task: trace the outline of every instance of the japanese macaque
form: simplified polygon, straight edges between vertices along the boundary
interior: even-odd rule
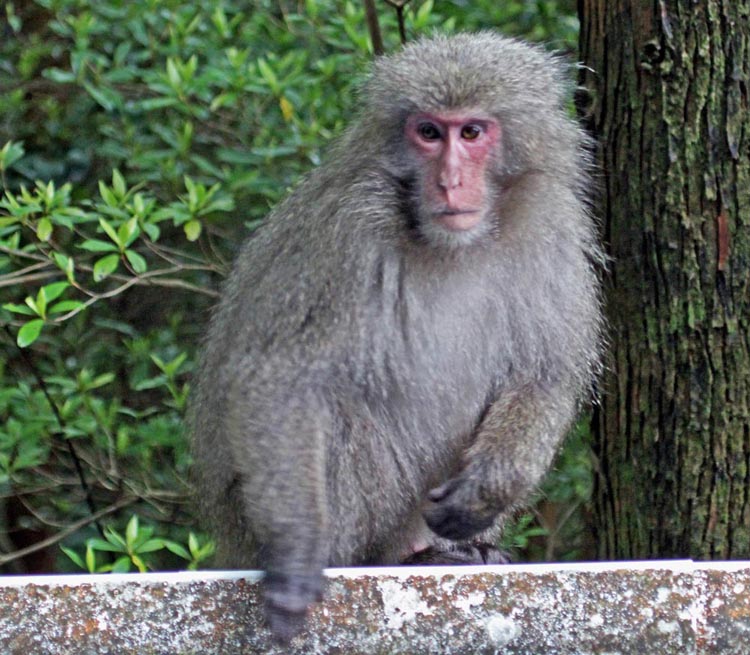
[[[422,40],[377,61],[362,94],[359,116],[329,152],[326,162],[309,175],[242,247],[208,331],[194,399],[194,458],[203,513],[218,539],[218,563],[224,567],[263,568],[267,620],[276,638],[287,641],[301,629],[308,607],[321,596],[323,567],[419,562],[422,550],[429,561],[489,560],[479,543],[493,542],[509,513],[527,498],[548,468],[599,367],[601,322],[598,271],[603,258],[587,207],[588,167],[585,136],[565,111],[566,66],[542,49],[489,33]],[[490,550],[489,561],[502,561]]]

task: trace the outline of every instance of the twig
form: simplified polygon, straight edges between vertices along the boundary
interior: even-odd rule
[[[19,346],[17,346],[17,350],[38,384],[55,416],[58,427],[58,433],[55,435],[60,437],[66,445],[69,454],[74,464],[81,487],[84,491],[86,503],[92,515],[96,514],[96,508],[93,498],[91,489],[86,479],[80,459],[71,439],[67,438],[64,433],[65,423],[57,405],[51,395],[44,380],[36,368],[27,351]],[[13,343],[16,343],[10,328],[4,324],[4,329]],[[96,519],[93,519],[99,531],[103,535],[103,529]]]
[[[136,497],[121,499],[121,500],[99,511],[72,524],[60,532],[36,543],[24,548],[5,555],[0,555],[0,566],[24,557],[53,545],[61,541],[82,528],[92,523],[98,524],[99,519],[135,503],[140,499]]]
[[[0,252],[13,256],[44,262],[49,262],[49,257],[28,252],[18,249],[10,248],[6,246],[0,245]]]
[[[10,275],[0,277],[0,287],[12,286],[45,280],[59,276],[59,271],[52,271],[25,275],[18,275],[18,273],[14,273]]]
[[[377,11],[373,0],[363,0],[367,25],[371,39],[375,56],[380,56],[384,54],[384,48],[379,24]]]
[[[396,10],[399,29],[400,39],[402,45],[406,44],[407,40],[405,26],[404,9],[411,0],[385,0],[387,4]]]
[[[195,285],[176,278],[160,279],[160,276],[170,275],[184,271],[216,271],[216,266],[206,265],[179,264],[170,268],[150,271],[137,277],[130,277],[119,274],[112,274],[108,278],[119,281],[126,281],[127,283],[111,292],[99,295],[91,293],[87,294],[93,296],[97,299],[111,297],[123,291],[134,284],[179,288],[213,297],[220,296],[218,292]],[[0,251],[10,255],[50,263],[47,257],[1,246]],[[18,283],[17,279],[7,275],[0,275],[0,287]],[[77,264],[77,270],[89,272],[94,268],[84,264]],[[81,291],[86,292],[81,287]]]

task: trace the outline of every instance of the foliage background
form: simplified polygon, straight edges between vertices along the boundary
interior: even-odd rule
[[[5,571],[110,570],[193,567],[206,563],[212,544],[196,530],[190,504],[189,459],[184,421],[194,359],[206,317],[238,243],[305,172],[320,162],[326,146],[357,110],[356,88],[372,56],[362,3],[327,0],[222,0],[210,3],[186,3],[175,0],[12,0],[5,3],[0,21],[0,490],[0,565]],[[521,559],[574,558],[590,552],[585,536],[585,509],[592,481],[586,428],[578,426],[533,511],[521,516],[505,540]],[[404,14],[408,38],[428,33],[491,28],[575,52],[577,25],[574,1],[411,0]],[[377,5],[387,52],[399,47],[396,13],[382,0]]]

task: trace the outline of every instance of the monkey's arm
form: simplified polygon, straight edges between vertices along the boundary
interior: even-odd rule
[[[546,386],[528,383],[504,390],[489,408],[477,431],[474,441],[464,455],[462,468],[456,476],[427,495],[432,504],[424,512],[425,519],[430,528],[440,536],[456,540],[466,539],[490,527],[500,513],[506,511],[527,497],[541,479],[549,467],[561,440],[572,421],[575,413],[575,394],[563,385]]]

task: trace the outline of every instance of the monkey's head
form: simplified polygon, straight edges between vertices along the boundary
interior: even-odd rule
[[[480,241],[502,223],[501,199],[505,188],[525,172],[553,169],[561,149],[575,148],[569,127],[560,129],[561,121],[567,121],[561,108],[563,68],[554,57],[537,48],[490,33],[431,38],[408,45],[396,55],[379,59],[365,90],[363,121],[359,124],[369,140],[385,141],[378,163],[400,184],[410,225],[430,244],[458,249]]]

